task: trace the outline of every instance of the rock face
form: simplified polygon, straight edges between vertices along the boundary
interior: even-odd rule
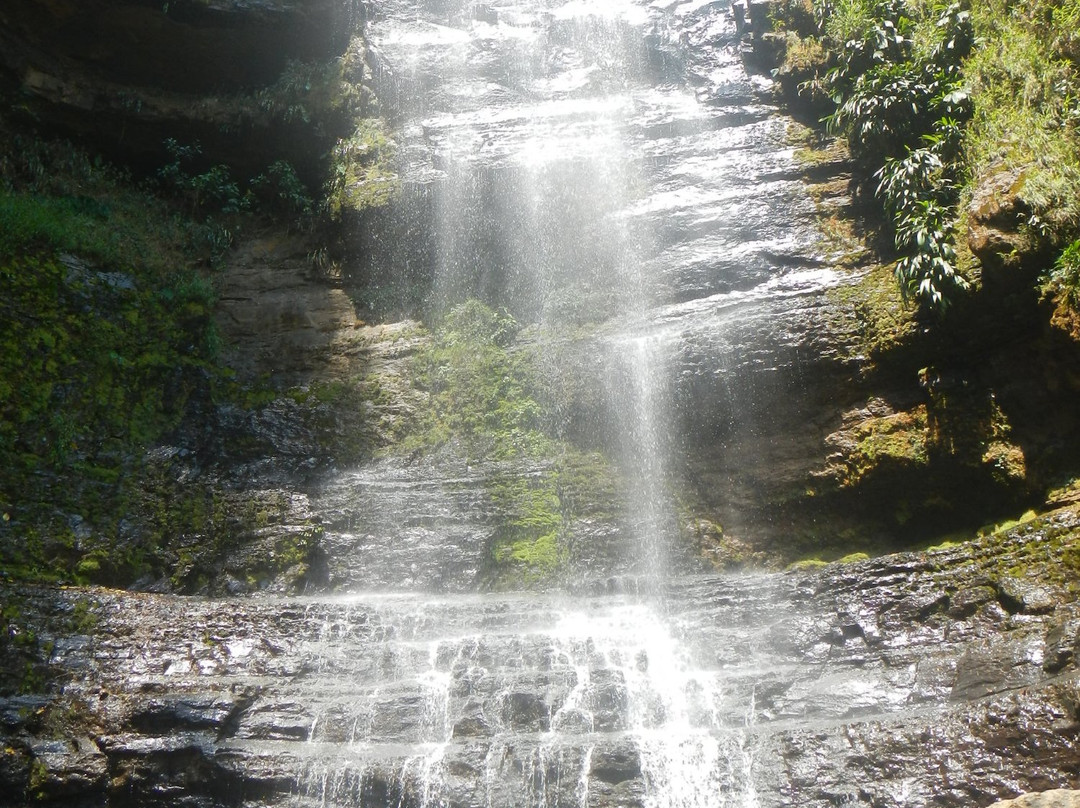
[[[968,208],[968,247],[973,255],[978,258],[983,271],[983,281],[992,285],[1011,287],[1021,287],[1029,281],[1030,267],[1026,271],[1019,265],[1022,254],[1030,251],[1030,237],[1022,234],[1022,226],[1029,214],[1028,206],[1020,199],[1024,178],[1019,171],[1011,171],[989,176],[978,186]]]
[[[1080,792],[1064,789],[1055,789],[1049,791],[1025,794],[1015,799],[1001,801],[993,804],[990,808],[1074,808],[1080,804]]]
[[[357,10],[348,4],[318,0],[271,0],[255,2],[176,0],[167,3],[101,0],[77,3],[12,0],[0,12],[0,78],[21,93],[38,121],[80,138],[127,163],[160,160],[162,140],[171,137],[185,143],[200,142],[211,159],[251,173],[284,156],[310,177],[313,164],[300,139],[310,148],[313,131],[278,121],[260,110],[253,91],[276,84],[289,63],[325,61],[345,51]]]
[[[316,380],[326,382],[348,379],[379,363],[366,348],[384,341],[385,332],[406,333],[416,325],[407,322],[385,327],[370,327],[358,318],[353,301],[334,278],[321,274],[309,257],[309,244],[300,238],[269,234],[246,242],[230,255],[220,286],[217,314],[228,353],[226,362],[246,379],[270,378],[277,389],[301,386]],[[399,348],[413,347],[408,338],[396,341]]]
[[[44,70],[43,59],[68,68],[80,68],[106,81],[124,86],[136,76],[141,86],[184,93],[212,93],[273,83],[289,59],[318,59],[343,48],[340,4],[316,0],[216,0],[209,2],[178,0],[165,4],[127,0],[93,0],[77,3],[60,3],[37,0],[14,0],[4,5],[3,22],[9,48],[4,51],[9,65],[33,72]]]
[[[64,690],[45,701],[16,697],[0,700],[7,751],[1,773],[6,793],[31,795],[58,804],[238,806],[243,805],[568,805],[609,808],[682,798],[824,808],[840,803],[894,807],[983,805],[1025,791],[1078,786],[1075,738],[1080,729],[1077,631],[1080,615],[1056,571],[1073,567],[1080,516],[1068,509],[1038,524],[953,549],[832,566],[818,572],[724,578],[688,578],[666,587],[659,601],[601,592],[577,595],[400,595],[206,600],[103,591],[42,590],[22,599],[22,627],[37,629]],[[1067,805],[1071,802],[1020,802],[1016,805]]]

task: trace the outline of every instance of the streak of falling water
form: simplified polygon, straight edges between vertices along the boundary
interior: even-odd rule
[[[630,523],[634,532],[634,546],[638,548],[641,589],[648,594],[656,594],[668,571],[668,549],[675,537],[676,527],[667,484],[668,431],[669,417],[664,385],[668,370],[665,358],[666,347],[662,337],[650,332],[617,339],[613,352],[614,378],[622,377],[622,383],[610,385],[614,393],[611,405],[613,416],[621,426],[623,465],[629,487]]]
[[[626,598],[608,598],[577,605],[548,600],[547,608],[524,612],[494,633],[457,634],[453,609],[468,621],[479,604],[450,599],[441,603],[396,602],[383,610],[388,638],[396,638],[395,662],[386,666],[379,683],[363,684],[337,707],[359,701],[371,703],[357,713],[378,714],[330,760],[320,755],[337,722],[349,724],[350,716],[329,710],[319,723],[311,761],[298,786],[298,806],[328,808],[391,806],[438,808],[451,804],[455,778],[463,776],[454,762],[455,724],[472,704],[489,726],[474,764],[478,781],[473,800],[486,808],[588,808],[597,747],[619,736],[632,742],[644,787],[643,804],[650,808],[758,808],[753,783],[754,760],[740,727],[727,726],[723,716],[732,714],[722,672],[692,655],[669,620],[652,602]],[[531,685],[542,684],[543,701],[527,703],[517,715],[513,706]],[[384,726],[396,720],[406,736],[384,737]],[[420,629],[413,620],[419,609],[431,613]],[[505,603],[493,613],[509,614]]]

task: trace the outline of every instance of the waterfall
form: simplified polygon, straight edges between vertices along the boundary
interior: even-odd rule
[[[434,323],[471,298],[507,311],[534,336],[547,378],[557,387],[587,384],[588,416],[574,426],[618,467],[618,517],[626,558],[608,566],[602,557],[571,593],[475,593],[492,539],[490,465],[447,451],[428,463],[381,464],[343,472],[318,495],[333,586],[351,595],[309,601],[304,624],[319,627],[289,641],[290,683],[259,703],[275,724],[247,717],[233,744],[246,744],[293,775],[291,797],[294,808],[512,808],[757,808],[761,762],[755,736],[757,680],[769,665],[730,606],[712,604],[709,618],[693,614],[695,598],[669,593],[686,579],[675,491],[679,470],[679,425],[691,418],[686,395],[742,395],[730,372],[738,362],[724,334],[770,312],[756,305],[832,282],[807,259],[806,194],[784,171],[792,162],[781,121],[742,68],[727,3],[626,0],[513,0],[488,4],[461,0],[386,0],[370,16],[367,33],[397,134],[403,195],[361,259],[372,277],[426,278],[423,314]],[[577,365],[564,367],[559,345],[579,346]],[[547,473],[542,465],[513,471],[527,482]],[[766,626],[773,613],[757,604],[753,624]]]
[[[333,806],[594,808],[621,805],[654,808],[757,808],[752,688],[730,686],[719,660],[727,650],[696,643],[667,597],[679,529],[672,489],[677,401],[673,387],[687,333],[710,327],[717,315],[776,277],[761,257],[792,235],[777,223],[776,195],[790,193],[790,183],[746,184],[747,162],[761,176],[776,168],[781,134],[738,62],[734,29],[724,4],[649,4],[635,0],[530,0],[489,4],[431,2],[382,4],[367,31],[400,122],[403,190],[392,248],[367,260],[425,267],[431,282],[426,308],[434,319],[471,297],[505,309],[546,339],[586,324],[591,330],[590,375],[600,402],[595,428],[622,472],[632,584],[603,595],[357,594],[353,609],[378,616],[381,633],[374,661],[338,660],[319,675],[331,691],[310,695],[319,704],[308,735],[312,753],[296,784],[297,805]],[[336,541],[358,559],[354,590],[454,590],[483,562],[468,550],[481,542],[455,515],[482,508],[483,475],[464,461],[441,471],[453,488],[420,480],[412,469],[351,473],[335,495],[351,515]],[[354,522],[363,522],[368,536],[355,536]],[[565,371],[551,357],[552,378]]]
[[[322,660],[324,685],[332,681],[335,692],[307,692],[305,701],[323,704],[308,734],[309,762],[297,781],[297,805],[344,806],[406,805],[424,808],[469,803],[495,808],[523,805],[550,808],[631,802],[650,808],[756,807],[753,752],[734,717],[745,716],[744,695],[726,694],[721,671],[696,657],[678,636],[678,626],[651,603],[628,597],[578,598],[515,595],[455,596],[446,599],[356,595],[354,606],[378,612],[380,658],[354,668],[361,660]],[[612,794],[612,782],[629,781],[625,794]],[[330,632],[340,632],[339,614],[332,614]],[[353,653],[363,653],[367,646],[352,644]]]

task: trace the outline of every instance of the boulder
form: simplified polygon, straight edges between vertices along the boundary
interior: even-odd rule
[[[1027,793],[1015,798],[996,802],[989,808],[1080,808],[1080,790],[1055,789],[1042,792]]]
[[[989,175],[976,184],[974,194],[967,210],[967,246],[982,266],[984,283],[993,287],[1013,289],[1029,285],[1031,273],[1024,270],[1023,254],[1031,252],[1030,237],[1021,232],[1021,225],[1026,222],[1029,211],[1021,196],[1024,180],[1023,173],[1016,169],[1007,169]]]

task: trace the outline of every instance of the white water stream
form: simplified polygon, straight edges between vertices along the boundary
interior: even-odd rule
[[[715,647],[672,613],[663,596],[677,523],[670,491],[673,354],[688,333],[709,328],[739,301],[770,294],[782,272],[769,261],[770,251],[792,251],[799,214],[809,204],[792,182],[767,178],[790,163],[791,151],[782,145],[783,125],[757,99],[757,87],[740,66],[726,5],[635,0],[512,0],[490,3],[391,0],[378,6],[367,32],[400,122],[407,205],[403,206],[403,242],[429,245],[405,260],[432,262],[434,310],[478,296],[551,333],[580,322],[606,323],[597,384],[627,483],[628,523],[634,535],[636,597],[357,595],[357,614],[377,614],[385,637],[371,660],[312,659],[335,691],[323,694],[307,735],[313,756],[297,786],[297,805],[524,808],[758,808],[754,749],[746,731],[754,716],[753,687],[731,681],[731,657],[753,658],[753,649]],[[366,478],[361,471],[352,482],[370,512],[411,485]],[[340,637],[349,626],[327,625],[327,656],[357,651]],[[366,564],[394,555],[393,518]],[[449,509],[467,506],[466,492],[477,485],[465,472]],[[389,575],[423,588],[409,566],[388,564]],[[799,290],[829,284],[828,275],[803,273]],[[455,547],[477,542],[455,527]],[[688,60],[695,42],[707,50]]]
[[[299,805],[405,805],[428,808],[461,804],[461,777],[475,778],[470,803],[495,808],[513,805],[559,808],[624,803],[595,793],[596,763],[614,745],[643,789],[622,799],[651,808],[756,808],[753,753],[742,730],[753,716],[744,691],[732,699],[725,691],[723,670],[704,666],[655,603],[620,597],[577,599],[459,596],[422,602],[405,595],[356,597],[358,607],[377,610],[390,637],[375,670],[338,682],[339,693],[329,694],[312,722],[308,744],[315,753],[298,786]],[[447,757],[451,745],[465,746],[478,739],[467,774],[460,753]],[[341,649],[342,626],[338,620],[326,633],[336,638],[327,648]],[[333,666],[358,662],[322,659]],[[478,631],[459,634],[472,621]]]

